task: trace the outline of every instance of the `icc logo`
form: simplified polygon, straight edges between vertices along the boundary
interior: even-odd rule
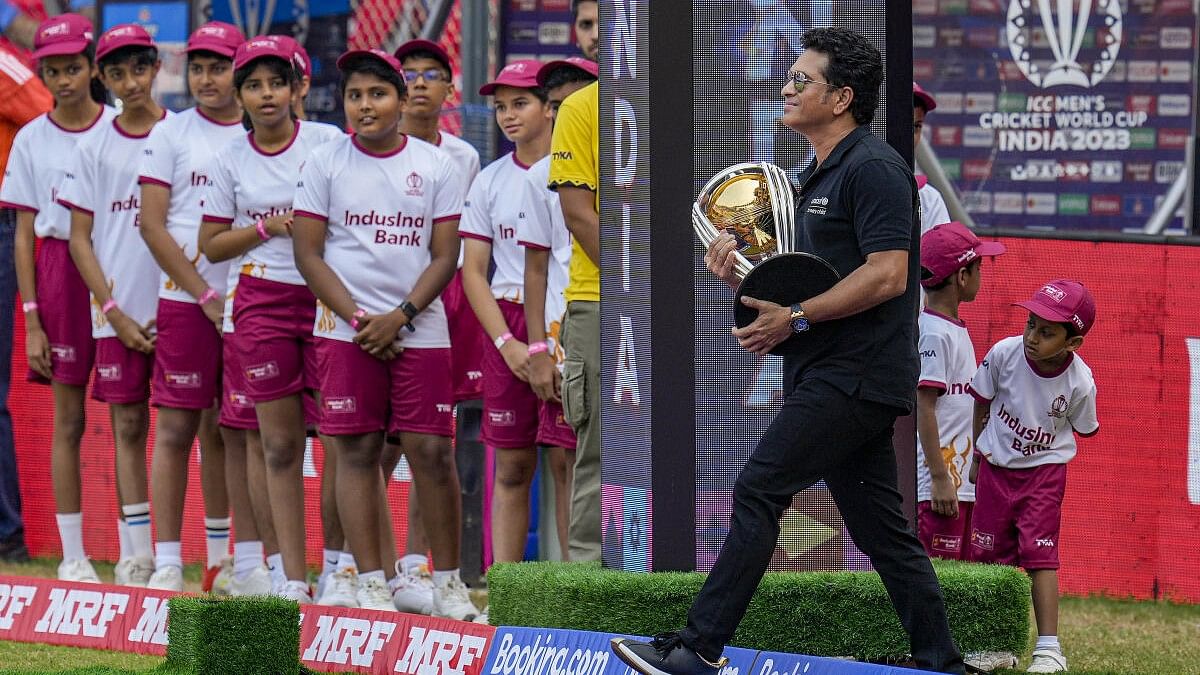
[[[1064,395],[1059,395],[1052,403],[1048,415],[1053,418],[1063,418],[1066,414],[1069,406],[1068,402]]]
[[[1026,78],[1034,85],[1043,88],[1065,85],[1089,88],[1100,83],[1113,67],[1122,41],[1122,17],[1119,0],[1060,0],[1053,9],[1051,3],[1028,0],[1010,0],[1006,26],[1006,34],[1012,58]],[[1080,62],[1081,54],[1085,57],[1086,66]]]
[[[411,196],[419,196],[423,195],[422,187],[423,183],[423,179],[419,174],[414,171],[409,174],[406,178],[406,183],[409,189],[405,193]]]

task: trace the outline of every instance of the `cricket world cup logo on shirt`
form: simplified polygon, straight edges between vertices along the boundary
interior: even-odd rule
[[[406,178],[406,184],[408,188],[406,194],[410,196],[423,196],[423,177],[413,170]]]
[[[1108,74],[1115,63],[1122,42],[1123,24],[1120,0],[1010,0],[1006,25],[1007,40],[1012,57],[1019,69],[1033,85],[1043,88],[1068,85],[1089,88],[1099,84]]]

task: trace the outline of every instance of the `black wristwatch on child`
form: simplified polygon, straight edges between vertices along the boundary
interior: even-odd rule
[[[409,322],[404,325],[411,332],[415,332],[415,328],[412,323],[414,319],[419,312],[418,308],[406,298],[398,307],[406,316]]]

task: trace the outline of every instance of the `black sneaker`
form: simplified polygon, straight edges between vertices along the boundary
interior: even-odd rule
[[[635,671],[647,675],[714,675],[728,663],[728,658],[722,657],[715,663],[709,662],[684,644],[676,632],[657,634],[650,643],[640,642],[626,638],[614,638],[610,641],[612,651],[626,664]]]

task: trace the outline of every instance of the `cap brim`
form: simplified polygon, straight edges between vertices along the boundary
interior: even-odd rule
[[[1013,303],[1014,306],[1018,306],[1026,309],[1035,315],[1047,321],[1060,322],[1067,322],[1071,321],[1074,314],[1069,312],[1065,312],[1060,308],[1045,304],[1036,300],[1030,300],[1021,302]]]
[[[362,49],[348,51],[339,56],[335,64],[337,68],[342,69],[348,61],[358,57],[367,57],[379,61],[391,69],[399,71],[395,63],[390,62],[382,56],[370,50]],[[290,56],[286,60],[290,60]]]
[[[402,63],[404,59],[413,52],[426,51],[435,55],[436,59],[449,70],[453,70],[449,55],[446,50],[436,43],[428,40],[420,39],[416,39],[403,44],[392,54],[396,59]]]
[[[32,59],[39,59],[52,56],[69,55],[79,54],[86,50],[89,40],[75,40],[77,41],[61,42],[45,46],[33,52]]]
[[[914,97],[920,100],[927,113],[931,112],[938,106],[932,96],[925,92],[914,92]]]
[[[999,242],[991,241],[981,241],[981,243],[976,246],[974,250],[981,256],[997,256],[1005,253],[1006,249],[1005,245]]]
[[[226,45],[206,44],[197,44],[189,46],[185,49],[185,53],[190,53],[198,51],[210,52],[226,58],[232,59],[236,51],[236,47],[230,47]]]
[[[543,86],[551,73],[561,68],[573,68],[585,73],[593,77],[598,77],[598,72],[593,72],[582,66],[567,60],[557,60],[547,62],[540,67],[537,73],[536,78],[539,86]]]

